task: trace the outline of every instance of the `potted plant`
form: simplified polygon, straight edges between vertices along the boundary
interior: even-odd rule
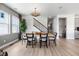
[[[20,22],[20,27],[21,35],[25,33],[27,28],[25,19],[22,19]]]

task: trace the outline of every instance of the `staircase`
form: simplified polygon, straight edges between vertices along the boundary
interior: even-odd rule
[[[32,19],[34,19],[33,22],[34,22],[33,25],[35,27],[42,32],[48,32],[48,31],[47,27],[40,22],[34,18]]]

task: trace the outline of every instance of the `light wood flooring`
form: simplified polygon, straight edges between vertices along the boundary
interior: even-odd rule
[[[70,39],[71,40],[69,40],[61,39],[57,40],[57,46],[54,46],[52,42],[50,46],[47,47],[49,48],[47,48],[43,46],[40,48],[38,43],[36,46],[37,47],[31,48],[33,47],[29,46],[26,48],[26,44],[24,44],[26,43],[22,44],[22,41],[20,41],[6,48],[5,50],[8,52],[9,56],[79,56],[79,39],[72,40]]]

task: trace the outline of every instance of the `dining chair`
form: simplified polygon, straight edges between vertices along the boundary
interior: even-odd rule
[[[55,31],[53,34],[49,34],[48,36],[49,44],[50,46],[50,41],[54,41],[53,42],[55,45],[56,47],[56,41],[57,33]]]
[[[32,49],[36,43],[36,40],[34,36],[34,33],[26,33],[27,41],[27,43],[26,48],[28,44],[29,45],[32,45]]]
[[[22,41],[22,45],[27,39],[26,34],[24,32],[21,36]]]
[[[41,34],[40,32],[40,49],[43,43],[45,43],[45,46],[48,47],[47,42],[48,37],[48,33],[46,33],[42,32]]]
[[[0,49],[0,56],[8,56],[8,52],[6,51],[2,51],[4,50]]]

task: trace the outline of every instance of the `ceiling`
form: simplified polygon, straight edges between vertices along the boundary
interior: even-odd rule
[[[72,13],[79,14],[79,3],[5,3],[5,4],[14,10],[23,15],[27,15],[25,16],[30,15],[31,15],[31,11],[32,12],[34,8],[37,8],[39,11],[42,17],[43,16],[56,16],[58,14],[68,14]]]

